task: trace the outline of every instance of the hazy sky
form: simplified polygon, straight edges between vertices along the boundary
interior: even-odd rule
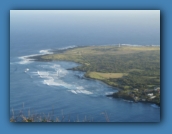
[[[26,38],[31,39],[31,36],[44,37],[48,38],[51,34],[51,40],[57,41],[56,37],[66,37],[69,41],[72,40],[76,42],[79,37],[83,42],[87,40],[99,40],[103,43],[119,43],[142,44],[155,44],[160,45],[160,10],[10,10],[10,30],[12,40],[15,35],[21,35]]]

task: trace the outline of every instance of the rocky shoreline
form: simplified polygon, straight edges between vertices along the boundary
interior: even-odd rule
[[[50,59],[45,59],[41,57],[44,56],[53,55],[51,54],[45,54],[43,55],[39,55],[27,57],[29,59],[31,59],[37,61],[46,62],[50,62],[54,60]],[[68,50],[70,50],[78,48],[87,47],[85,46],[77,46],[75,47],[63,49],[56,49],[49,51],[52,52],[54,54],[58,54],[63,53]]]
[[[160,91],[158,94],[158,91],[154,91],[152,88],[151,90],[143,89],[144,88],[140,89],[140,88],[136,90],[132,89],[127,89],[127,90],[120,87],[117,87],[112,84],[108,81],[104,80],[99,80],[105,83],[110,86],[117,88],[119,88],[119,91],[110,95],[107,95],[107,97],[120,98],[131,101],[136,102],[153,103],[159,106],[160,106]],[[52,54],[43,54],[45,55],[40,55],[29,57],[28,58],[36,61],[45,62],[50,62],[56,59],[54,58],[43,58],[43,56],[47,56],[52,55]],[[66,51],[82,47],[87,47],[85,46],[79,46],[77,47],[65,49],[61,49],[53,50],[49,51],[54,53],[53,54],[60,54],[65,52]],[[79,78],[89,78],[94,79],[88,76],[90,75],[87,75],[87,71],[84,76],[76,76]],[[84,70],[76,67],[74,68],[67,69],[70,70],[78,71],[82,71]],[[65,58],[70,61],[71,60],[70,57]],[[153,94],[149,96],[148,94]],[[64,59],[59,59],[62,60]],[[146,92],[144,91],[147,90]]]
[[[136,103],[139,102],[148,103],[152,103],[157,105],[160,106],[160,103],[156,103],[155,101],[151,100],[142,100],[137,97],[138,98],[135,98],[129,95],[123,94],[119,94],[119,92],[118,92],[108,95],[105,96],[115,98],[120,98],[125,100],[132,101]]]

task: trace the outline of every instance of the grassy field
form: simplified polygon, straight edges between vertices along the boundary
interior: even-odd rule
[[[106,73],[94,72],[90,72],[88,75],[92,78],[96,79],[103,80],[111,78],[122,78],[122,77],[127,75],[127,73]]]
[[[83,56],[92,55],[119,55],[135,53],[143,52],[148,51],[160,51],[160,47],[140,46],[142,47],[136,46],[137,47],[131,46],[120,46],[122,47],[114,46],[90,46],[86,47],[81,47],[70,50],[65,51],[64,53],[56,54],[49,55],[41,57],[44,59],[63,60],[70,60],[75,61],[83,57]]]

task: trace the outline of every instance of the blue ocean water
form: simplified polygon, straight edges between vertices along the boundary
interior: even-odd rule
[[[106,122],[108,120],[112,122],[160,122],[160,108],[154,105],[145,103],[135,103],[123,100],[124,99],[113,99],[105,96],[118,90],[105,84],[100,81],[83,78],[84,72],[74,71],[68,69],[79,65],[77,63],[61,61],[45,62],[31,61],[26,58],[32,55],[37,55],[51,53],[51,50],[56,49],[65,49],[69,47],[91,45],[112,45],[119,44],[146,45],[160,45],[160,16],[159,11],[141,11],[137,12],[133,11],[93,11],[89,10],[85,11],[62,11],[16,10],[11,10],[10,13],[10,116],[19,116],[20,114],[31,115],[49,116],[49,117],[62,119],[64,117],[63,121],[80,121],[89,120],[93,122]]]
[[[115,122],[160,122],[160,108],[157,107],[151,104],[143,103],[137,103],[126,101],[122,99],[115,99],[106,97],[106,95],[117,91],[116,89],[109,86],[105,84],[100,81],[83,78],[84,72],[74,71],[68,69],[79,65],[73,62],[58,61],[48,62],[44,62],[32,61],[25,58],[29,56],[35,55],[51,53],[50,50],[60,48],[66,48],[69,46],[51,45],[47,50],[47,46],[43,46],[42,44],[36,44],[31,47],[25,44],[25,49],[22,49],[20,45],[14,45],[11,41],[10,54],[10,116],[18,116],[22,113],[26,115],[39,115],[43,117],[60,118],[58,119],[66,118],[62,121],[80,121],[88,120],[94,122],[106,122],[108,117],[108,121]]]

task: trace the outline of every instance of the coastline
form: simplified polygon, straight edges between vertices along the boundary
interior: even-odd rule
[[[155,104],[160,107],[160,103],[157,103],[153,101],[148,100],[144,100],[144,101],[140,99],[141,100],[134,99],[136,98],[129,96],[131,95],[119,95],[118,96],[119,92],[115,93],[108,95],[105,96],[115,98],[120,98],[125,100],[132,101],[136,103],[139,102],[144,103],[148,103]]]
[[[81,64],[81,65],[74,68],[70,68],[67,70],[81,71],[85,72],[84,77],[88,79],[93,79],[101,81],[109,86],[110,86],[118,90],[118,92],[117,93],[109,94],[111,95],[106,95],[107,97],[120,98],[127,100],[129,100],[135,102],[152,103],[156,104],[156,105],[160,106],[160,102],[158,103],[157,103],[153,101],[147,100],[141,101],[143,100],[139,99],[138,100],[134,98],[129,95],[117,95],[119,94],[119,91],[124,91],[124,89],[122,89],[119,85],[119,87],[114,85],[112,82],[112,84],[105,79],[106,80],[102,79],[99,79],[94,77],[90,77],[89,73],[86,71],[80,69],[78,68],[83,66],[83,63],[82,62],[78,62],[75,60],[71,60],[70,58],[68,59],[57,59],[51,58],[52,55],[62,54],[66,52],[67,51],[68,51],[80,48],[89,47],[91,46],[79,46],[77,47],[65,49],[57,50],[50,51],[54,53],[52,54],[48,54],[36,56],[29,57],[29,59],[32,59],[36,61],[46,62],[50,62],[54,60],[66,61],[70,61],[75,62]],[[51,57],[49,58],[44,58],[47,57],[49,56]],[[150,46],[145,46],[148,47],[152,47]],[[141,47],[143,47],[142,45]],[[133,47],[134,49],[134,46]]]

